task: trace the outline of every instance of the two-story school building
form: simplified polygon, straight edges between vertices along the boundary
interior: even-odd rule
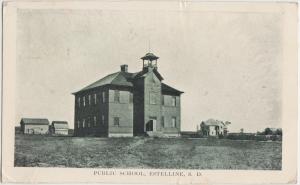
[[[75,97],[75,113],[74,136],[92,136],[115,137],[125,137],[140,136],[144,135],[161,137],[166,136],[175,137],[180,135],[181,120],[180,97],[183,92],[169,86],[163,82],[163,77],[158,71],[157,63],[158,57],[151,53],[148,53],[142,58],[143,66],[141,71],[134,73],[129,73],[127,65],[122,65],[120,71],[108,75],[101,79],[74,93]]]

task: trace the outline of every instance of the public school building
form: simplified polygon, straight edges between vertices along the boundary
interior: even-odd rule
[[[77,92],[73,93],[75,96],[75,113],[74,136],[91,136],[114,137],[151,136],[165,137],[163,136],[174,137],[179,136],[181,123],[180,96],[183,92],[171,87],[164,83],[162,83],[163,79],[162,75],[158,72],[157,63],[158,57],[151,53],[148,53],[142,58],[143,66],[141,71],[134,73],[129,73],[127,65],[122,65],[120,71],[106,76]]]

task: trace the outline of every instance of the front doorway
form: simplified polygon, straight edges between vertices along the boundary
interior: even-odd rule
[[[157,121],[156,117],[150,117],[150,119],[147,123],[146,126],[146,130],[147,132],[152,131],[156,131],[156,125]]]

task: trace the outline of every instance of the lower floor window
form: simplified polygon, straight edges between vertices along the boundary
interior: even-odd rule
[[[172,127],[175,128],[176,126],[176,117],[172,117]]]
[[[161,119],[161,125],[163,129],[165,127],[164,120],[164,116],[162,116]]]
[[[89,116],[87,119],[87,127],[91,127],[91,120]]]
[[[105,117],[106,116],[102,115],[102,124],[105,124]]]

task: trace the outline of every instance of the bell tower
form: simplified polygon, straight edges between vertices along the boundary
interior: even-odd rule
[[[160,58],[158,57],[152,53],[148,52],[150,53],[148,53],[144,56],[140,58],[143,60],[143,70],[146,69],[150,68],[151,69],[157,69],[157,60]]]

